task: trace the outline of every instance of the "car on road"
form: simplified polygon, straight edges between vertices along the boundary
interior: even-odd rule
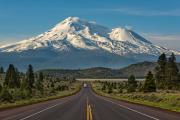
[[[86,88],[87,86],[86,82],[85,84],[84,82],[83,87]]]

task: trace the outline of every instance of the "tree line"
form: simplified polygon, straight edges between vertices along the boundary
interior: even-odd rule
[[[176,63],[176,58],[173,52],[168,58],[167,58],[165,53],[162,53],[159,57],[157,61],[157,66],[155,67],[154,74],[150,71],[147,73],[145,81],[143,87],[141,89],[145,92],[156,92],[157,89],[162,90],[180,90],[180,75],[179,70]],[[135,81],[135,78],[132,79],[131,77],[127,80],[130,81]],[[134,85],[134,89],[136,88]],[[132,86],[131,83],[130,86]]]
[[[157,61],[157,67],[156,65],[154,72],[154,76],[150,71],[147,75],[144,87],[145,91],[149,92],[154,91],[156,91],[156,89],[163,90],[180,90],[180,75],[178,67],[177,68],[176,58],[173,52],[168,58],[165,53],[162,53],[159,57]]]
[[[13,96],[17,98],[15,99],[26,98],[30,98],[33,91],[32,90],[32,89],[36,89],[42,92],[43,90],[43,75],[44,74],[40,73],[38,78],[35,84],[35,75],[33,70],[33,66],[31,65],[29,65],[27,70],[25,74],[18,71],[18,69],[12,64],[10,64],[6,72],[4,72],[3,67],[1,70],[1,74],[5,74],[5,79],[4,77],[3,85],[0,85],[1,87],[0,93],[1,101],[8,101],[10,102],[12,100]]]
[[[11,63],[5,73],[3,67],[0,67],[0,77],[4,76],[4,77],[0,82],[0,102],[13,102],[18,100],[27,99],[34,97],[45,97],[49,96],[54,95],[59,91],[61,91],[68,90],[70,85],[75,81],[75,78],[66,80],[60,80],[54,76],[46,75],[45,75],[41,72],[34,72],[33,67],[31,64],[29,65],[25,73],[19,72],[19,70],[12,64]]]
[[[160,55],[157,61],[157,66],[156,66],[154,71],[149,71],[146,76],[145,81],[136,81],[136,79],[134,75],[131,75],[128,79],[128,81],[118,82],[120,83],[110,82],[101,82],[102,84],[102,89],[100,90],[110,93],[114,92],[113,91],[113,89],[118,89],[118,92],[122,93],[124,89],[128,93],[137,91],[142,92],[155,92],[158,90],[180,90],[180,75],[179,70],[176,63],[176,58],[173,52],[167,59],[166,54],[164,54],[164,53]]]
[[[158,64],[156,68],[155,69],[155,77],[157,85],[157,88],[160,89],[179,89],[180,85],[180,77],[179,70],[176,64],[176,58],[174,54],[172,53],[170,57],[168,59],[164,53],[160,55],[158,60],[157,62]]]

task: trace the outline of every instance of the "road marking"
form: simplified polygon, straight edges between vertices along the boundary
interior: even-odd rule
[[[89,120],[89,114],[88,101],[88,96],[87,98],[87,102],[86,109],[87,107],[87,112],[86,117],[87,115],[87,120]]]
[[[93,120],[92,111],[92,109],[90,105],[89,106],[88,96],[87,99],[87,107],[86,105],[87,109],[87,120]]]
[[[65,102],[61,103],[60,103],[47,108],[35,113],[28,116],[24,118],[23,118],[19,120],[24,120],[36,115],[50,109],[62,104],[65,103]]]
[[[90,104],[88,107],[89,107],[89,116],[90,120],[93,120],[92,111]]]
[[[152,116],[146,114],[138,111],[130,108],[126,106],[122,105],[121,105],[110,100],[107,100],[103,98],[98,96],[99,95],[94,95],[98,97],[99,97],[99,98],[104,100],[108,102],[110,102],[121,107],[129,110],[137,113],[150,118],[155,120],[159,120],[159,119]]]
[[[63,104],[71,100],[71,99],[64,102],[59,103],[54,105],[42,110],[30,115],[24,118],[18,119],[20,120],[24,120],[34,116],[43,112],[50,109],[62,104]]]

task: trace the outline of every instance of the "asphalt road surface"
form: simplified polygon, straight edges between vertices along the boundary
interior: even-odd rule
[[[129,103],[116,100],[99,96],[94,93],[89,86],[88,88],[83,88],[80,92],[75,95],[64,98],[49,101],[32,105],[16,108],[0,111],[0,120],[180,120],[180,114],[178,113],[170,112],[153,108],[134,104]]]

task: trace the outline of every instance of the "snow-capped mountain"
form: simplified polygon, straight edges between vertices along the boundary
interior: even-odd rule
[[[77,17],[69,17],[58,24],[54,27],[48,31],[35,37],[13,44],[9,45],[1,46],[0,49],[0,53],[8,59],[12,58],[12,56],[16,57],[14,61],[11,61],[11,63],[17,63],[26,59],[30,63],[37,63],[38,58],[44,61],[37,64],[38,67],[47,64],[53,67],[57,67],[57,63],[53,64],[53,61],[61,61],[59,67],[71,68],[82,67],[102,66],[109,67],[117,67],[138,61],[142,61],[148,59],[152,59],[160,54],[164,52],[169,54],[169,53],[173,52],[177,55],[180,55],[180,53],[175,51],[171,50],[155,45],[149,41],[139,35],[133,31],[125,28],[118,28],[110,29],[106,27],[99,25],[94,22],[90,22],[82,20]],[[53,54],[55,58],[50,58]],[[84,61],[82,63],[79,61]],[[26,55],[29,54],[29,56]],[[69,61],[69,63],[66,62]]]

